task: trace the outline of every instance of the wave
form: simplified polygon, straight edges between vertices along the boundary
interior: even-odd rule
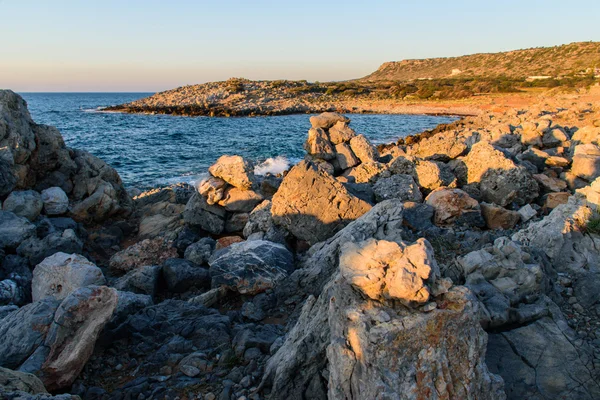
[[[293,165],[300,160],[290,160],[283,156],[278,156],[276,157],[267,159],[263,162],[255,166],[254,171],[254,175],[265,175],[269,173],[275,175],[280,174],[289,169],[291,165]]]
[[[161,186],[166,185],[172,185],[181,183],[185,183],[190,185],[196,187],[204,180],[210,175],[206,172],[207,173],[198,173],[200,174],[189,173],[182,175],[174,177],[161,179],[157,180],[157,184]]]

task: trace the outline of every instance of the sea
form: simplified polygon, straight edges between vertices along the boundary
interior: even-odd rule
[[[222,154],[239,154],[255,163],[255,174],[280,173],[302,159],[304,155],[303,145],[310,127],[309,115],[222,118],[218,117],[189,117],[162,115],[139,115],[103,112],[103,107],[125,103],[148,96],[153,93],[21,93],[35,122],[58,127],[68,147],[83,149],[102,159],[118,171],[126,186],[147,189],[182,182],[194,184],[205,177],[208,169]],[[388,143],[456,119],[449,116],[360,114],[351,114],[351,127],[356,131],[363,134],[375,144]]]

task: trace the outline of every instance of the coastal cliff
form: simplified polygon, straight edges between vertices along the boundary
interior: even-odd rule
[[[23,99],[11,91],[0,91],[0,267],[0,394],[7,398],[76,398],[327,399],[413,398],[446,399],[600,398],[600,107],[575,96],[498,112],[484,112],[377,148],[352,127],[351,118],[331,111],[312,116],[305,146],[305,159],[282,174],[257,176],[250,161],[236,155],[221,156],[209,169],[209,176],[195,187],[179,184],[129,196],[114,169],[83,151],[66,148],[58,130],[32,122]]]

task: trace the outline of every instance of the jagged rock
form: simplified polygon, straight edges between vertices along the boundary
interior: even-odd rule
[[[6,198],[3,204],[2,210],[12,212],[16,215],[26,218],[31,221],[35,220],[39,215],[42,209],[43,205],[41,197],[39,193],[32,190],[26,191],[14,191]]]
[[[153,240],[147,239],[140,242],[136,243],[121,251],[115,254],[110,259],[109,264],[111,271],[124,273],[136,268],[148,265],[161,265],[166,259],[177,257],[177,250],[162,239],[158,238]]]
[[[229,187],[224,193],[223,198],[217,203],[221,206],[225,208],[225,210],[232,212],[245,213],[252,211],[254,207],[263,201],[263,196],[251,190],[243,190],[233,187]]]
[[[206,288],[210,287],[210,278],[208,269],[196,265],[186,260],[177,258],[172,258],[165,261],[162,268],[165,281],[170,292],[183,293],[194,287],[199,288]]]
[[[188,202],[183,213],[184,220],[189,226],[198,227],[212,234],[218,234],[222,233],[225,227],[225,218],[226,212],[223,208],[213,205],[209,205],[204,197],[195,192]]]
[[[389,167],[389,171],[394,174],[404,174],[414,176],[416,167],[415,164],[415,159],[412,157],[401,156],[397,156],[390,161],[388,165]]]
[[[348,178],[355,183],[373,183],[380,177],[388,177],[391,175],[389,171],[384,164],[377,161],[371,162],[366,162],[359,165],[355,167],[351,168],[344,172],[343,176]]]
[[[275,225],[271,212],[271,201],[263,201],[250,213],[248,221],[243,231],[244,237],[250,240],[250,238],[257,238],[260,240],[266,240],[278,243],[285,244],[286,237],[289,235],[282,227]]]
[[[334,161],[334,167],[340,170],[345,170],[356,166],[361,162],[355,155],[349,145],[345,143],[340,143],[335,146],[336,157]]]
[[[159,278],[162,272],[162,267],[155,265],[148,265],[139,267],[130,271],[125,275],[117,279],[112,285],[116,290],[123,291],[139,294],[146,294],[154,297],[157,291]]]
[[[256,294],[274,287],[282,279],[288,276],[294,269],[293,255],[282,245],[267,241],[258,240],[254,241],[247,241],[233,244],[224,249],[216,251],[209,260],[210,270],[210,275],[212,279],[212,287],[225,287],[243,294]]]
[[[404,202],[403,223],[406,226],[415,231],[422,231],[434,227],[432,221],[434,213],[434,208],[426,203]]]
[[[434,208],[434,221],[436,225],[444,226],[454,224],[481,227],[485,224],[481,214],[481,209],[479,203],[465,192],[459,189],[449,189],[441,188],[433,191],[426,198],[426,203]]]
[[[90,262],[84,257],[77,254],[68,254],[60,252],[45,259],[39,264],[35,268],[33,272],[32,289],[32,297],[34,302],[50,297],[60,301],[79,288],[94,285],[104,285],[106,281],[102,271],[94,264]]]
[[[541,197],[541,201],[542,207],[546,210],[551,210],[555,208],[559,205],[567,203],[571,193],[567,192],[558,192],[554,193],[549,193]]]
[[[537,215],[537,211],[529,204],[527,204],[519,209],[517,212],[519,213],[521,220],[521,221],[526,222]]]
[[[304,148],[308,154],[315,158],[325,160],[332,160],[336,158],[335,152],[335,148],[329,140],[328,134],[324,130],[320,128],[311,128],[308,133],[308,137],[304,145]]]
[[[592,181],[600,175],[600,147],[592,144],[585,145],[579,145],[575,147],[571,171],[575,175],[588,181]]]
[[[429,190],[434,190],[443,187],[453,188],[457,186],[456,178],[449,167],[444,163],[432,161],[420,160],[416,164],[413,176],[419,187]]]
[[[406,201],[421,202],[423,199],[422,195],[412,176],[399,174],[397,175],[393,175],[388,178],[380,178],[373,186],[373,191],[378,202],[394,198]]]
[[[234,155],[222,155],[209,169],[209,173],[213,176],[222,179],[231,185],[240,189],[250,189],[254,182],[254,174],[252,166],[240,156]]]
[[[216,241],[210,237],[206,237],[199,240],[199,241],[192,244],[186,249],[184,255],[185,259],[198,265],[202,265],[206,264],[211,256],[215,249]]]
[[[548,130],[543,134],[542,139],[542,143],[544,147],[549,148],[560,146],[565,142],[569,141],[569,137],[562,128],[558,127],[553,128]]]
[[[69,200],[65,192],[59,187],[50,187],[50,188],[43,190],[41,194],[41,199],[43,203],[44,212],[48,215],[60,215],[66,213],[68,209],[69,204]]]
[[[74,204],[71,210],[72,217],[77,221],[101,221],[112,215],[116,214],[119,208],[117,198],[117,193],[111,184],[105,183],[98,186],[97,188],[90,196],[79,202]]]
[[[505,157],[503,153],[487,142],[479,142],[474,145],[469,153],[463,160],[467,170],[467,183],[478,183],[480,188],[483,200],[503,206],[513,203],[520,205],[527,204],[538,196],[538,185],[529,172],[523,166],[518,166],[511,160]]]
[[[363,135],[357,135],[350,140],[349,144],[352,151],[361,162],[365,163],[377,161],[379,155],[376,148],[372,145],[370,141]]]
[[[340,144],[349,142],[352,138],[356,136],[356,132],[348,126],[348,122],[339,121],[329,128],[329,136],[330,140],[335,146]]]
[[[15,248],[27,239],[34,236],[36,232],[35,226],[24,217],[20,217],[11,212],[5,211],[0,211],[0,249],[7,248]]]
[[[198,187],[198,192],[205,198],[208,205],[213,205],[217,203],[223,199],[225,191],[227,184],[223,179],[217,178],[211,176],[201,182]]]
[[[0,305],[18,305],[25,304],[28,300],[28,294],[25,287],[18,284],[15,280],[11,279],[5,279],[0,281]]]
[[[528,121],[521,124],[521,141],[524,145],[542,147],[542,139],[544,132],[547,128],[543,123],[538,129],[538,124]]]
[[[14,392],[18,391],[30,394],[48,394],[42,382],[35,375],[18,371],[14,371],[9,369],[0,367],[0,394],[8,392]]]
[[[58,252],[69,253],[81,253],[83,248],[83,244],[72,229],[66,229],[62,232],[58,231],[49,234],[41,240],[34,237],[28,239],[22,242],[17,249],[17,254],[28,259],[31,265],[35,265],[40,263],[46,258]]]
[[[340,122],[345,123],[349,123],[350,119],[340,114],[331,112],[324,112],[322,114],[310,117],[310,122],[313,128],[317,128],[328,129],[335,125],[336,123]]]
[[[567,186],[566,182],[562,180],[557,178],[553,178],[544,174],[536,174],[532,176],[539,184],[542,190],[546,192],[559,192],[565,190]]]
[[[583,127],[579,129],[573,134],[572,139],[573,142],[579,144],[593,144],[600,145],[600,127],[588,126]]]
[[[521,217],[519,213],[515,211],[509,210],[494,204],[484,203],[480,204],[482,215],[488,228],[491,229],[511,229],[520,221]]]
[[[467,138],[458,136],[456,132],[444,132],[422,140],[409,148],[407,152],[409,154],[424,159],[441,161],[445,162],[463,155],[468,149],[466,142]]]
[[[353,220],[368,211],[371,207],[368,203],[350,194],[336,179],[307,162],[302,162],[292,168],[285,178],[280,188],[273,198],[271,212],[275,223],[282,226],[298,238],[314,243],[327,239]]]
[[[106,327],[106,329],[113,329],[122,323],[131,315],[136,313],[145,308],[153,305],[153,301],[151,296],[146,294],[133,293],[133,292],[117,290],[118,302],[112,317]]]
[[[366,271],[366,280],[359,279],[359,275],[351,274],[349,278],[358,280],[349,282],[341,270],[331,278],[317,299],[312,296],[307,299],[297,322],[287,335],[284,344],[268,361],[261,386],[271,386],[271,398],[276,399],[299,398],[335,398],[358,399],[385,398],[409,399],[417,397],[427,398],[438,392],[440,398],[474,398],[505,399],[501,379],[488,371],[484,361],[487,338],[478,321],[477,314],[478,303],[464,287],[456,287],[442,295],[425,311],[410,309],[387,300],[382,292],[377,293],[377,287],[369,287],[367,299],[362,294],[372,276]],[[378,262],[365,254],[366,265],[376,272],[383,268]],[[414,256],[419,265],[427,264],[424,253],[417,252]],[[351,260],[351,265],[365,268],[365,262]],[[410,281],[399,280],[395,283],[401,285]],[[373,256],[387,258],[376,251]],[[376,241],[364,242],[367,247]],[[452,382],[463,382],[459,386]],[[393,246],[393,254],[398,250]]]

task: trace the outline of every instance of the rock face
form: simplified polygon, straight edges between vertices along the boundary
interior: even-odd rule
[[[101,270],[95,265],[82,256],[75,254],[68,254],[59,252],[43,260],[33,271],[32,292],[32,297],[34,302],[49,297],[59,300],[63,299],[71,293],[79,288],[93,285],[104,285],[106,281]]]
[[[282,226],[298,238],[314,243],[327,239],[352,221],[368,211],[371,207],[368,203],[352,195],[333,177],[307,162],[302,162],[297,165],[287,174],[272,201],[272,213],[275,223]]]
[[[283,246],[276,243],[260,240],[235,243],[221,250],[216,251],[209,260],[212,288],[225,287],[243,294],[256,294],[274,287],[282,279],[288,276],[294,270],[293,255]]]
[[[485,201],[504,206],[514,202],[518,205],[523,205],[530,202],[538,196],[538,184],[524,167],[518,166],[511,160],[505,157],[503,153],[487,142],[479,142],[474,145],[469,153],[463,160],[467,170],[467,183],[474,183],[479,185],[482,197]]]
[[[216,163],[209,168],[209,172],[212,176],[223,179],[223,180],[231,185],[240,189],[250,189],[253,183],[254,177],[252,166],[240,156],[234,156],[224,155],[219,158]]]
[[[12,212],[16,215],[24,217],[31,221],[35,220],[39,215],[43,206],[40,194],[32,190],[26,191],[14,191],[6,198],[3,204],[3,210]]]
[[[426,199],[426,203],[434,208],[434,222],[438,225],[462,224],[472,226],[483,226],[484,222],[481,215],[481,209],[479,203],[465,192],[459,189],[449,189],[439,188],[430,193]]]
[[[345,398],[349,399],[386,398],[476,398],[505,399],[501,379],[488,371],[485,362],[486,335],[479,325],[477,314],[477,302],[465,288],[458,287],[440,292],[435,304],[423,311],[394,304],[384,292],[415,293],[413,286],[416,281],[391,274],[393,282],[385,280],[385,284],[373,277],[379,277],[387,261],[397,266],[398,244],[389,246],[390,242],[367,241],[346,246],[345,257],[341,258],[340,271],[334,275],[324,288],[318,299],[311,297],[305,303],[297,323],[288,334],[282,346],[268,362],[262,384],[271,386],[271,397],[275,399],[298,398]],[[430,264],[425,253],[407,248],[400,260],[407,258],[421,266]],[[428,282],[435,283],[435,273],[429,268]],[[362,250],[375,245],[378,251]]]

